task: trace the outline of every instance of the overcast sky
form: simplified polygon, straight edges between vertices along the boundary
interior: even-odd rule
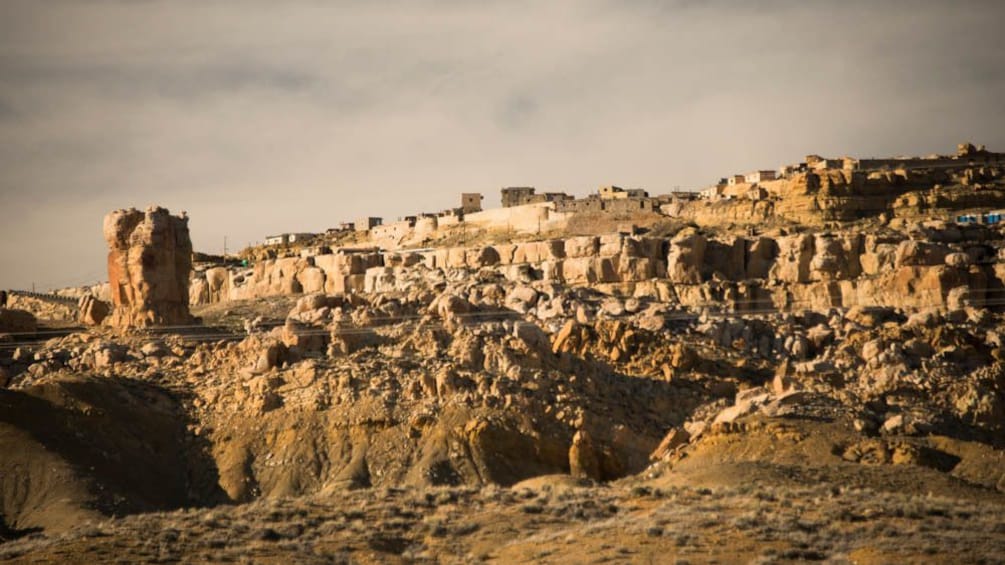
[[[363,214],[390,217],[457,206],[461,191],[483,191],[488,206],[498,206],[500,186],[529,185],[584,195],[604,183],[643,188],[656,193],[705,185],[727,174],[799,161],[807,153],[868,156],[954,152],[956,143],[967,139],[1005,152],[1005,1],[711,0],[439,1],[107,0],[0,0],[0,288],[57,287],[106,280],[102,219],[110,209],[157,204],[188,213],[196,250],[219,252],[227,235],[231,251],[279,231],[318,231]]]

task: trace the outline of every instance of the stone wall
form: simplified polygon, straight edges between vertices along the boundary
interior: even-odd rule
[[[373,227],[370,230],[371,239],[376,240],[390,240],[394,242],[398,242],[412,234],[413,227],[413,223],[406,220],[402,220]]]
[[[537,233],[555,229],[561,229],[566,225],[568,216],[555,212],[555,204],[548,202],[486,210],[479,212],[465,215],[464,222],[473,226],[488,230],[511,230],[517,233]]]

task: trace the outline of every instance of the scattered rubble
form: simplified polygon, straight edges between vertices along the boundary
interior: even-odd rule
[[[781,560],[917,560],[993,556],[1000,549],[1005,473],[1005,323],[1000,294],[1005,288],[1005,235],[999,226],[917,219],[904,210],[956,209],[963,200],[949,175],[934,202],[913,197],[932,180],[919,170],[883,173],[822,167],[766,182],[754,205],[733,200],[694,202],[691,218],[717,209],[741,227],[706,221],[643,233],[549,233],[533,241],[501,237],[472,244],[418,249],[324,248],[237,265],[202,266],[192,277],[187,221],[158,208],[112,212],[105,220],[113,308],[107,312],[99,289],[80,292],[75,328],[23,337],[37,329],[34,315],[0,309],[0,449],[0,491],[4,495],[0,540],[0,557],[51,558],[54,551],[135,538],[138,530],[171,532],[232,554],[238,541],[268,560],[277,544],[308,543],[288,555],[332,557],[326,542],[375,560],[531,560],[594,557],[553,544],[587,545],[600,556],[611,539],[631,539],[616,559],[659,559],[693,545],[711,552],[719,542]],[[143,558],[200,559],[205,555],[170,542]],[[991,165],[971,180],[988,186],[978,200],[994,201],[1000,175]],[[942,535],[932,551],[893,545],[885,531],[917,542]],[[753,229],[743,220],[756,217],[804,218]],[[946,531],[986,544],[953,542]],[[923,528],[903,530],[908,520],[927,520]],[[163,331],[170,325],[192,326],[188,332]]]

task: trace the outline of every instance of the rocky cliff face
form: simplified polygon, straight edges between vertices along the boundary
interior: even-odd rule
[[[832,169],[794,174],[787,178],[754,184],[742,184],[729,188],[728,198],[688,202],[666,208],[664,212],[705,225],[722,225],[728,223],[755,225],[774,220],[817,226],[830,222],[843,222],[882,216],[904,218],[949,217],[958,212],[988,211],[999,208],[1005,197],[1005,169],[999,166],[969,166],[963,161],[957,167],[945,168],[935,165],[930,168],[890,169],[868,171]]]
[[[186,217],[173,216],[164,208],[152,207],[143,212],[134,209],[113,211],[104,218],[104,236],[109,245],[108,268],[113,310],[106,323],[121,328],[188,324],[192,319],[188,309],[189,283],[192,261],[192,249]]]
[[[801,309],[864,306],[888,306],[912,308],[959,307],[959,300],[980,303],[1002,280],[990,265],[1002,242],[998,233],[982,226],[962,228],[938,224],[906,231],[890,231],[866,235],[851,231],[776,234],[756,236],[718,235],[689,227],[671,238],[615,235],[587,236],[481,247],[392,252],[339,253],[264,261],[240,272],[215,267],[196,277],[192,284],[192,304],[305,293],[381,293],[399,289],[409,281],[436,271],[458,275],[489,270],[514,281],[541,281],[597,289],[612,295],[652,299],[688,307],[714,306],[734,311],[796,311]]]

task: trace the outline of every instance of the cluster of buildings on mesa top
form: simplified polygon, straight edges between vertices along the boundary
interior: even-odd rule
[[[537,192],[534,187],[508,187],[500,189],[502,209],[547,203],[556,213],[596,212],[622,213],[643,212],[662,212],[662,205],[699,199],[710,200],[729,200],[741,197],[757,200],[770,194],[764,187],[800,173],[840,170],[863,174],[873,171],[882,171],[970,167],[975,166],[1005,166],[1005,154],[990,152],[983,146],[962,143],[957,146],[957,153],[951,156],[935,155],[927,157],[915,157],[876,159],[862,159],[846,157],[834,159],[811,154],[798,164],[782,166],[777,170],[758,170],[722,178],[718,183],[698,191],[676,191],[665,195],[651,196],[643,189],[605,186],[585,198],[578,198],[563,192]],[[460,206],[435,213],[426,213],[401,218],[386,225],[380,217],[364,217],[352,222],[344,222],[325,232],[329,235],[354,231],[369,232],[376,237],[397,237],[414,231],[421,232],[462,222],[465,216],[482,212],[483,195],[479,193],[462,193]],[[266,245],[283,245],[304,242],[319,235],[308,233],[288,233],[265,238]]]
[[[762,185],[775,181],[787,179],[795,174],[831,170],[847,171],[852,174],[866,174],[870,172],[924,169],[948,169],[978,166],[994,166],[1005,165],[1005,154],[990,152],[982,145],[978,146],[968,143],[962,143],[957,146],[957,153],[953,155],[933,155],[925,157],[865,158],[842,157],[838,158],[827,158],[816,155],[808,155],[803,162],[783,166],[777,170],[759,170],[740,175],[733,175],[723,178],[716,184],[703,189],[698,192],[700,198],[709,200],[732,199],[743,196],[754,200],[768,196]]]
[[[613,213],[644,212],[659,212],[660,206],[675,199],[695,199],[699,195],[691,191],[677,192],[652,198],[645,190],[636,188],[627,189],[616,186],[603,186],[595,193],[583,198],[578,198],[563,192],[550,192],[538,193],[534,187],[507,187],[501,189],[501,208],[511,208],[535,204],[550,203],[556,212],[606,212]],[[437,227],[464,222],[464,216],[481,212],[484,196],[479,193],[461,193],[461,206],[436,213],[425,213],[399,218],[397,222],[385,224],[381,217],[363,217],[351,222],[343,222],[325,232],[327,236],[350,232],[368,232],[379,237],[390,236],[418,229],[428,220],[434,220]],[[264,240],[266,245],[285,245],[305,242],[321,235],[310,233],[286,233],[268,237]]]

